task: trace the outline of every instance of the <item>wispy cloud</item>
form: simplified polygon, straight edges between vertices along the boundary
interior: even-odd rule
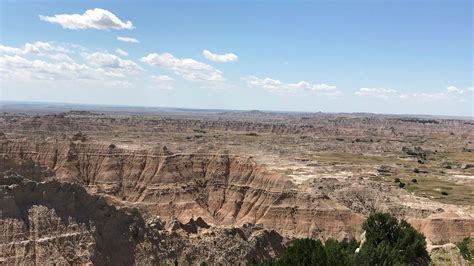
[[[221,71],[215,68],[210,65],[197,61],[193,59],[181,59],[177,58],[171,54],[167,53],[159,54],[153,53],[141,58],[141,61],[150,65],[160,67],[174,71],[174,73],[182,77],[187,80],[194,81],[225,81]]]
[[[308,82],[304,81],[300,81],[295,83],[286,83],[276,79],[268,78],[258,78],[254,76],[251,76],[244,79],[250,87],[260,87],[268,91],[272,92],[281,93],[285,93],[303,91],[316,92],[328,95],[339,95],[341,92],[337,90],[337,87],[333,85],[321,84],[312,84]]]
[[[168,90],[173,89],[173,86],[176,80],[166,75],[160,75],[156,76],[154,75],[149,77],[151,79],[153,83],[153,87],[159,89],[163,89]]]
[[[138,40],[134,38],[128,37],[123,37],[119,36],[118,35],[117,40],[130,43],[139,43],[139,40]]]
[[[466,90],[470,90],[468,89],[464,90],[454,86],[448,86],[444,91],[426,92],[404,92],[402,93],[398,91],[393,89],[377,88],[361,88],[353,94],[360,96],[367,97],[381,98],[386,99],[392,99],[396,98],[409,101],[413,100],[418,101],[429,101],[452,100],[462,100]]]
[[[71,58],[68,54],[57,51],[65,51],[68,53],[76,53],[83,50],[77,47],[78,51],[72,50],[67,50],[63,47],[55,45],[51,43],[35,42],[30,44],[29,43],[20,48],[16,47],[0,46],[0,74],[3,79],[8,79],[21,81],[34,80],[100,80],[106,82],[120,82],[123,84],[129,80],[132,76],[143,69],[132,60],[123,59],[115,55],[104,52],[96,52],[92,53],[82,52],[83,62],[78,63]]]
[[[119,69],[131,71],[135,71],[142,70],[142,68],[132,60],[123,59],[115,55],[105,52],[95,52],[93,53],[83,53],[83,57],[87,62],[91,66],[109,69]]]
[[[353,94],[356,94],[354,95],[369,97],[383,98],[386,99],[392,96],[393,96],[397,95],[397,91],[393,89],[379,88],[361,88]]]
[[[125,22],[121,20],[115,15],[109,11],[98,8],[86,10],[83,14],[60,14],[52,16],[46,16],[40,15],[39,18],[44,21],[55,24],[59,24],[65,29],[70,29],[74,30],[83,29],[92,29],[105,30],[112,29],[119,30],[126,29],[130,30],[134,28],[133,24],[130,20]]]
[[[464,92],[464,91],[454,86],[448,86],[446,89],[447,93],[452,95],[456,95],[463,94]]]
[[[65,53],[69,52],[68,49],[58,45],[56,45],[53,43],[38,41],[31,43],[27,43],[22,47],[21,48],[5,46],[4,45],[0,45],[0,54],[27,54],[44,55],[47,53],[54,52],[58,52]]]
[[[117,48],[115,51],[116,53],[122,56],[129,56],[129,54],[125,51],[121,49]]]
[[[61,62],[66,62],[71,63],[73,61],[70,56],[65,53],[70,53],[70,50],[62,46],[53,43],[37,41],[32,43],[27,43],[22,47],[11,47],[3,45],[0,45],[0,55],[29,55],[46,57],[54,61]]]
[[[66,54],[60,53],[56,53],[58,54],[52,54],[48,55],[49,58],[55,61],[62,62],[74,62],[73,59]]]
[[[204,50],[203,53],[204,57],[211,61],[220,62],[224,63],[231,62],[238,60],[238,56],[233,53],[229,53],[223,54],[222,55],[213,53],[208,50]]]
[[[399,97],[402,99],[410,101],[410,100],[421,101],[431,101],[454,100],[463,100],[463,95],[465,95],[465,91],[454,86],[448,86],[444,91],[434,92],[413,92],[400,94]]]
[[[83,64],[59,62],[57,63],[47,62],[43,60],[31,60],[18,55],[11,56],[6,55],[1,57],[0,58],[0,72],[3,77],[24,80],[64,80],[87,79],[98,79],[102,75],[106,76],[104,71],[100,71],[103,73],[97,73],[90,67]]]

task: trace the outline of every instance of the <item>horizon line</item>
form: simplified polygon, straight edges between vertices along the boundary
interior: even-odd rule
[[[151,109],[149,108],[191,111],[195,111],[210,112],[214,111],[235,112],[248,112],[255,111],[271,113],[282,113],[305,114],[339,114],[360,115],[364,114],[368,115],[389,116],[428,117],[437,117],[441,119],[453,119],[453,118],[474,120],[474,116],[454,115],[424,114],[391,113],[376,113],[360,111],[346,112],[328,112],[320,110],[321,111],[298,111],[280,110],[258,109],[237,109],[215,108],[204,108],[182,107],[171,107],[151,105],[135,105],[119,104],[97,103],[62,102],[34,101],[12,100],[0,100],[0,107],[3,109],[5,103],[27,104],[38,105],[42,104],[59,105],[83,106],[111,108],[134,108]]]

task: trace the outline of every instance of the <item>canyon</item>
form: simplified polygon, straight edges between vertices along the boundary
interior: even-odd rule
[[[1,208],[0,262],[8,264],[129,264],[184,263],[198,264],[202,262],[225,264],[245,263],[251,259],[261,260],[276,257],[294,238],[340,239],[363,239],[361,226],[368,214],[374,211],[386,211],[406,220],[425,235],[431,250],[474,236],[474,157],[473,132],[474,124],[471,120],[362,114],[277,113],[256,111],[243,112],[171,110],[107,110],[17,109],[9,107],[0,119],[0,135]]]

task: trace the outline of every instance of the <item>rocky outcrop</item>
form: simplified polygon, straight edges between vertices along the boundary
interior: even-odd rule
[[[6,141],[2,145],[2,152],[7,159],[16,163],[24,170],[24,161],[34,161],[36,165],[42,165],[55,173],[54,179],[63,182],[75,182],[85,186],[90,192],[110,195],[126,203],[130,203],[150,214],[157,215],[168,221],[175,217],[185,223],[194,217],[201,217],[212,225],[224,225],[263,224],[266,228],[273,229],[289,237],[300,237],[339,238],[358,237],[363,216],[323,196],[298,191],[294,184],[283,176],[266,170],[250,159],[222,154],[173,154],[162,148],[157,149],[133,151],[88,143],[60,141],[35,143]],[[50,180],[54,178],[37,171],[22,171],[32,174],[31,178],[38,180]]]
[[[410,219],[407,221],[414,226],[414,228],[424,233],[432,244],[443,243],[456,243],[466,237],[474,237],[474,225],[472,217],[462,217],[456,214],[448,213],[440,213],[424,219]]]
[[[1,181],[0,185],[2,196],[0,200],[1,213],[0,222],[0,263],[5,264],[40,264],[81,264],[116,265],[182,263],[202,261],[210,263],[232,264],[245,262],[251,258],[263,259],[277,256],[283,249],[283,237],[274,231],[268,231],[259,226],[249,225],[227,229],[210,227],[201,217],[186,224],[179,223],[179,227],[168,230],[162,225],[166,224],[158,218],[145,221],[136,209],[118,209],[106,203],[104,197],[88,194],[84,188],[78,184],[60,183],[56,181],[50,181],[38,183],[18,176],[5,176]]]
[[[1,197],[2,216],[0,220],[2,231],[0,242],[0,251],[4,264],[51,264],[55,263],[74,264],[82,264],[91,262],[97,264],[130,264],[134,262],[134,252],[135,246],[143,237],[144,222],[136,210],[124,211],[108,205],[102,197],[88,194],[84,188],[77,184],[61,183],[53,181],[39,183],[25,180],[17,177],[4,177],[1,182]]]
[[[285,176],[271,171],[247,157],[218,153],[213,154],[197,153],[187,154],[170,152],[165,146],[141,150],[122,149],[113,145],[89,141],[60,139],[37,141],[15,141],[3,140],[0,144],[3,163],[0,170],[14,170],[35,181],[50,181],[60,187],[63,182],[72,183],[79,187],[84,187],[89,194],[102,195],[101,201],[123,208],[137,208],[143,219],[159,216],[165,230],[181,229],[185,234],[195,234],[204,230],[260,223],[265,229],[272,230],[288,238],[296,237],[331,238],[359,238],[365,215],[375,210],[391,211],[401,218],[406,218],[425,234],[432,243],[458,241],[473,231],[474,220],[472,215],[436,217],[437,213],[444,211],[435,204],[427,205],[428,201],[421,201],[416,204],[407,205],[415,199],[403,191],[394,189],[381,183],[361,180],[355,181],[345,181],[316,179],[304,190]],[[440,230],[444,230],[447,234],[436,234]],[[60,218],[62,212],[55,211]],[[166,252],[166,256],[176,256]]]
[[[278,255],[285,243],[295,237],[332,238],[359,238],[364,217],[376,210],[391,212],[398,218],[405,218],[426,235],[429,244],[456,242],[472,233],[474,214],[469,194],[472,158],[469,152],[472,147],[472,123],[466,120],[433,118],[410,118],[364,114],[312,114],[252,112],[158,112],[122,110],[99,114],[81,111],[54,114],[48,106],[47,110],[13,114],[6,112],[0,119],[0,142],[0,170],[7,178],[1,180],[4,196],[2,203],[0,264],[88,264],[197,264],[201,262],[224,265],[245,264],[248,258],[264,259]],[[448,195],[438,198],[437,187],[453,186]],[[393,180],[413,180],[402,189],[394,185]],[[112,254],[121,254],[116,260]]]
[[[467,135],[472,129],[472,123],[461,120],[447,119],[437,119],[435,123],[427,123],[425,119],[416,119],[423,122],[415,125],[411,119],[402,119],[369,114],[306,114],[302,116],[280,113],[256,113],[230,112],[217,114],[218,120],[213,112],[208,116],[202,114],[192,118],[178,115],[172,116],[148,116],[143,117],[135,115],[117,117],[112,115],[80,114],[69,112],[70,113],[49,114],[37,116],[31,116],[19,114],[10,114],[4,117],[0,117],[0,130],[7,132],[17,128],[28,131],[49,132],[121,131],[161,132],[204,131],[210,130],[243,131],[257,133],[292,134],[327,134],[332,135],[336,133],[344,135],[349,134],[364,137],[370,136],[369,129],[377,128],[377,134],[382,134],[388,136],[393,136],[403,132],[415,132],[422,135],[430,133],[434,129],[447,134],[452,130]]]
[[[466,261],[461,254],[459,249],[454,243],[449,243],[449,244],[433,246],[429,246],[430,251],[431,263],[433,265],[444,265],[463,266],[467,266],[472,265],[472,262]]]

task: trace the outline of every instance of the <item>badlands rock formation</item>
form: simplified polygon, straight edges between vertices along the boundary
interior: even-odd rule
[[[73,112],[64,114],[44,115],[13,114],[0,118],[0,139],[1,205],[0,262],[11,264],[79,264],[92,262],[97,264],[208,263],[234,264],[254,258],[258,260],[277,256],[288,241],[296,237],[329,238],[362,238],[361,224],[369,213],[376,210],[388,211],[407,220],[425,235],[430,244],[454,243],[467,236],[474,236],[474,214],[472,206],[472,168],[461,167],[472,162],[472,136],[468,133],[473,125],[461,120],[400,119],[380,117],[351,117],[272,115],[264,113],[220,114],[212,117],[186,114],[160,118],[128,115],[99,115],[87,112]],[[444,196],[439,192],[447,187],[451,194]],[[410,134],[402,131],[410,126],[414,127]],[[402,189],[393,179],[405,184]]]
[[[299,191],[296,186],[281,175],[267,171],[248,158],[219,154],[174,154],[164,148],[147,151],[129,151],[104,145],[95,145],[65,141],[59,141],[38,143],[5,141],[2,145],[2,152],[9,163],[5,164],[25,176],[37,181],[48,180],[81,184],[95,193],[102,193],[109,196],[111,201],[121,201],[125,204],[131,204],[153,215],[158,215],[168,221],[175,218],[183,222],[199,216],[210,224],[227,226],[251,223],[260,224],[289,236],[302,237],[307,236],[329,238],[357,237],[361,233],[360,224],[364,220],[362,216],[318,193],[306,193]],[[55,176],[48,176],[52,170]]]
[[[165,223],[157,217],[145,221],[137,210],[127,208],[117,209],[106,202],[105,198],[88,194],[84,188],[78,184],[62,183],[55,181],[35,182],[10,173],[2,179],[1,188],[2,198],[1,203],[2,209],[0,251],[2,264],[86,264],[86,263],[119,265],[193,262],[202,261],[218,263],[229,263],[244,262],[250,258],[267,259],[278,255],[282,250],[283,238],[274,231],[268,231],[253,225],[225,229],[219,228],[212,228],[199,218],[184,224],[176,220],[170,223],[169,230],[164,229]]]

